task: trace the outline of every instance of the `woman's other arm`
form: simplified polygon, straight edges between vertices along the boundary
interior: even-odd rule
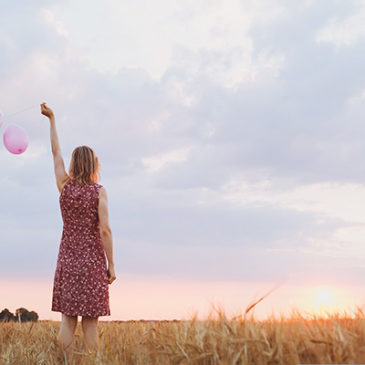
[[[114,268],[113,251],[113,242],[111,229],[109,223],[108,205],[108,201],[106,191],[104,187],[101,187],[99,191],[99,202],[98,207],[99,223],[100,233],[102,244],[106,253],[108,261],[108,269],[109,285],[116,279]]]
[[[51,145],[54,162],[54,171],[55,173],[57,186],[60,193],[64,184],[69,178],[69,177],[66,171],[61,151],[57,133],[54,114],[52,110],[45,103],[41,103],[41,113],[49,118],[50,124],[50,133]]]

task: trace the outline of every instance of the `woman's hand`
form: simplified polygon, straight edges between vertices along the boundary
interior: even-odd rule
[[[116,281],[116,277],[114,269],[114,265],[108,265],[107,273],[109,281],[109,284],[111,284],[115,279]]]
[[[41,114],[42,114],[48,117],[49,119],[54,118],[54,114],[51,108],[48,107],[45,102],[41,104]]]

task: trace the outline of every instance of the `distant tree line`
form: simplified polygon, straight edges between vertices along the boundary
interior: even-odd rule
[[[25,308],[21,307],[21,308],[16,309],[15,315],[6,308],[0,312],[0,322],[27,322],[31,321],[35,322],[37,321],[39,317],[37,313],[33,311],[29,311]]]

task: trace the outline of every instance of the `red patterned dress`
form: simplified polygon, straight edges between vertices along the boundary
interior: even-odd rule
[[[109,285],[105,252],[101,242],[99,226],[98,207],[99,190],[103,186],[99,184],[81,185],[75,180],[71,179],[65,183],[59,199],[63,222],[63,228],[53,285],[52,310],[72,316],[87,316],[94,317],[110,315],[109,296]]]

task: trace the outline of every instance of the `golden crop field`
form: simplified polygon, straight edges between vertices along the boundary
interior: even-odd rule
[[[358,306],[357,311],[352,317],[346,314],[329,314],[326,318],[313,315],[306,317],[295,311],[289,318],[282,317],[278,319],[273,317],[262,321],[255,320],[253,315],[228,318],[221,309],[214,315],[209,315],[205,321],[198,321],[195,315],[188,321],[142,321],[108,322],[99,321],[99,348],[96,354],[87,354],[84,349],[81,324],[77,326],[74,348],[73,364],[227,364],[313,364],[317,363],[328,364],[365,363],[365,316]],[[16,365],[39,364],[66,364],[58,347],[57,338],[60,322],[48,321],[20,323],[0,323],[0,361],[2,365],[12,364]]]

